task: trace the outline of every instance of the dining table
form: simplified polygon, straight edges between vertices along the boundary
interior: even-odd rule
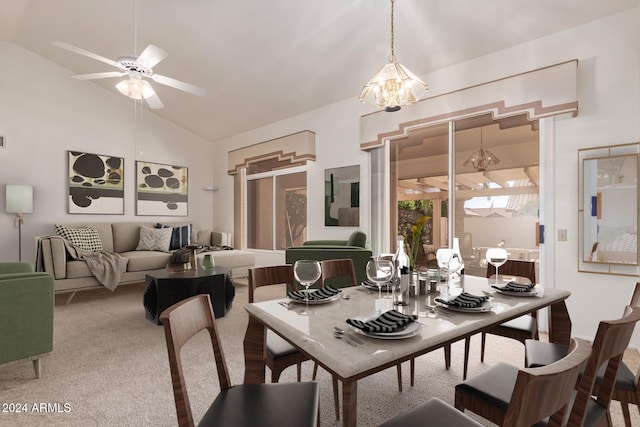
[[[445,287],[450,297],[463,292],[478,296],[488,296],[487,309],[480,311],[461,310],[438,303],[438,291],[410,297],[404,306],[392,306],[389,299],[379,298],[378,292],[362,285],[344,288],[334,298],[310,304],[308,313],[304,316],[305,303],[293,303],[288,298],[254,303],[245,305],[249,320],[244,340],[245,372],[244,383],[265,383],[266,331],[270,329],[340,380],[342,385],[343,426],[357,426],[358,380],[452,343],[491,328],[512,319],[547,307],[549,342],[569,345],[571,331],[571,323],[565,302],[571,293],[562,289],[537,285],[535,294],[521,295],[497,291],[487,278],[463,275]],[[401,313],[417,317],[403,333],[389,334],[368,334],[346,323],[347,319],[368,320],[391,308]],[[344,331],[343,335],[336,339],[335,327]]]

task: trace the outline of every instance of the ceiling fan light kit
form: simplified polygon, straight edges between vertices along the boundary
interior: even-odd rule
[[[394,10],[395,0],[391,0],[391,53],[389,57],[389,63],[383,66],[369,81],[364,87],[359,97],[360,101],[364,103],[367,102],[380,108],[384,108],[388,112],[399,111],[402,105],[409,105],[416,102],[425,94],[429,86],[401,64],[397,63],[394,51]]]
[[[120,93],[133,99],[146,99],[156,94],[149,82],[145,81],[140,77],[132,76],[124,80],[123,80],[116,84],[116,87]]]

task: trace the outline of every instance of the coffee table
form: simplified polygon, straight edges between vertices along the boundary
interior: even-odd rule
[[[231,268],[218,267],[207,270],[200,268],[181,271],[174,271],[162,270],[147,274],[145,278],[146,287],[143,299],[147,319],[159,325],[161,324],[159,317],[165,309],[178,302],[198,294],[209,294],[214,312],[216,318],[225,316],[235,295],[234,289],[231,280]]]

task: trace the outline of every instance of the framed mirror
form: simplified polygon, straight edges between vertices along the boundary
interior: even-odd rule
[[[640,143],[619,145],[578,150],[579,170],[579,228],[580,234],[579,271],[606,274],[638,276],[638,252],[637,248],[638,238],[638,152]]]

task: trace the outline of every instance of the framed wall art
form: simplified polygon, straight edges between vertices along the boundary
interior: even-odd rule
[[[351,166],[331,169],[325,169],[325,226],[359,226],[359,195],[360,165]]]
[[[140,161],[136,161],[136,215],[143,216],[188,216],[188,168],[186,167]]]
[[[124,159],[120,157],[87,153],[76,151],[68,151],[68,210],[70,214],[124,214]]]

